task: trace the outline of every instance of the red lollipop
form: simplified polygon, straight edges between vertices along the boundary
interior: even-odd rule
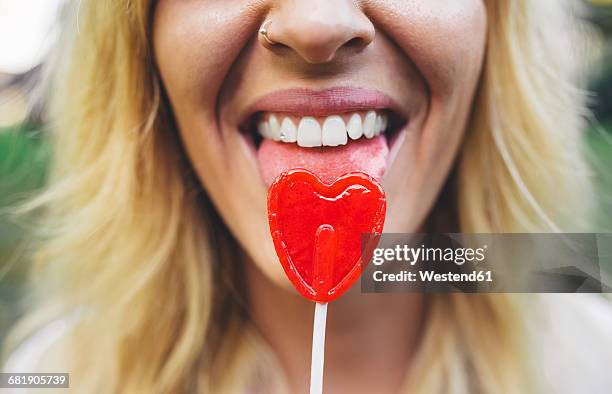
[[[372,177],[360,172],[353,172],[340,177],[332,184],[325,184],[315,175],[307,170],[295,169],[282,174],[274,181],[269,190],[268,201],[268,212],[270,228],[276,252],[287,276],[298,291],[307,299],[321,303],[332,301],[344,293],[359,277],[362,265],[367,264],[371,256],[371,252],[376,245],[384,224],[386,201],[383,189]],[[368,237],[364,238],[364,234],[372,234]]]

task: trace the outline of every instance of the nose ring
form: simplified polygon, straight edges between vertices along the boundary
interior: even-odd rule
[[[269,38],[269,28],[271,24],[272,20],[268,20],[264,21],[259,30],[259,34],[260,34],[268,45],[272,45],[276,44],[276,42]]]

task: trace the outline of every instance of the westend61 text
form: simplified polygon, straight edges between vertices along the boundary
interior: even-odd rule
[[[416,272],[410,271],[403,271],[396,273],[385,273],[381,271],[375,271],[373,274],[373,278],[375,282],[458,282],[493,282],[492,271],[488,270],[473,271],[464,273],[454,273],[450,272],[446,273],[438,273],[431,271],[420,271]]]

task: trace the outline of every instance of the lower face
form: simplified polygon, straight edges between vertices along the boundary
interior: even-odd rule
[[[328,182],[345,172],[359,170],[378,178],[387,194],[386,232],[415,232],[422,228],[450,171],[465,131],[482,65],[486,41],[486,15],[483,0],[426,0],[314,1],[216,0],[199,1],[159,0],[154,8],[153,41],[156,62],[187,153],[202,185],[220,214],[255,265],[275,284],[293,291],[276,257],[268,227],[266,202],[268,185],[280,172],[297,166],[307,168]],[[262,41],[257,32],[264,20],[268,20],[273,46]],[[362,36],[370,28],[371,36]]]

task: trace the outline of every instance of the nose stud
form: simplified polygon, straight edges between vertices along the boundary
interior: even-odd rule
[[[269,19],[265,21],[264,21],[259,30],[259,35],[261,35],[267,44],[271,46],[277,43],[271,39],[270,40],[269,33],[269,29],[272,21],[273,20]]]

